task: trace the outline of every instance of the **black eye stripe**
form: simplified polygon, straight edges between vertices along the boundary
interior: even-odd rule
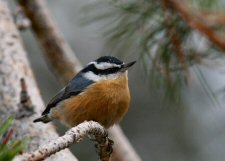
[[[97,75],[104,75],[113,74],[119,71],[120,69],[120,67],[114,67],[102,70],[103,69],[97,69],[94,64],[91,64],[89,65],[81,71],[83,72],[81,73],[86,73],[90,71]]]
[[[96,74],[97,72],[97,68],[93,65],[95,64],[91,64],[86,67],[80,72],[85,73],[86,73],[90,71],[91,71]]]
[[[112,74],[117,72],[121,69],[118,67],[112,67],[114,68],[109,68],[104,70],[100,70],[100,75],[103,75]]]

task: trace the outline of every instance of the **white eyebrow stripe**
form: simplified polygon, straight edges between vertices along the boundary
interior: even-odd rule
[[[92,61],[93,62],[90,62],[86,65],[90,65],[96,63]]]
[[[108,80],[117,79],[118,78],[118,74],[114,74],[104,75],[100,75],[100,76],[95,74],[91,71],[85,73],[82,75],[86,78],[95,82],[102,80]]]
[[[104,62],[99,62],[101,63],[94,62],[90,62],[89,65],[92,64],[94,64],[97,69],[103,70],[111,68],[116,67],[120,68],[122,66],[120,65],[115,64]]]

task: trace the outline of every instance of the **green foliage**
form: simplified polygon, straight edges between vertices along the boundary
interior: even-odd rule
[[[26,147],[28,143],[28,141],[27,139],[21,140],[12,140],[10,137],[10,126],[11,126],[13,122],[13,118],[12,117],[8,117],[0,126],[0,161],[11,161],[17,154],[22,152]],[[12,135],[12,131],[11,129],[11,133]]]
[[[177,102],[180,100],[183,88],[187,85],[190,73],[190,68],[194,65],[198,65],[207,60],[211,62],[219,57],[220,58],[224,58],[221,53],[222,52],[201,35],[188,26],[177,11],[163,0],[130,0],[124,1],[120,0],[100,1],[100,0],[82,9],[86,13],[90,14],[83,20],[83,24],[96,23],[100,21],[105,24],[102,29],[105,40],[105,48],[102,54],[109,53],[116,55],[136,55],[144,67],[150,78],[151,91],[159,91],[160,88],[165,94],[166,100],[171,100]],[[214,8],[219,5],[219,0],[193,0],[188,4],[196,8],[209,9]],[[205,82],[203,76],[201,75],[197,77],[199,78],[201,82]]]

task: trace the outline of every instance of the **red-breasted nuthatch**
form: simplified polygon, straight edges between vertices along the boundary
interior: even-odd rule
[[[91,62],[78,73],[65,87],[56,94],[48,104],[41,117],[34,120],[35,123],[40,121],[46,123],[51,121],[57,119],[68,125],[73,127],[82,122],[91,120],[96,121],[103,125],[106,128],[108,128],[114,124],[120,122],[121,120],[128,110],[130,103],[130,94],[128,84],[128,74],[127,69],[133,65],[135,61],[126,64],[118,59],[114,57],[110,56],[103,56],[92,62]]]

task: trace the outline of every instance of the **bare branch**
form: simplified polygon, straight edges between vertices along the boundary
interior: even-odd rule
[[[44,104],[42,100],[37,86],[21,41],[20,36],[15,25],[11,14],[6,3],[8,1],[0,0],[0,59],[1,57],[0,64],[0,121],[9,116],[15,116],[20,110],[21,106],[18,106],[18,102],[20,101],[20,94],[21,90],[20,85],[20,78],[24,78],[26,80],[27,92],[29,92],[30,98],[32,101],[34,113],[30,115],[24,117],[20,117],[14,120],[13,126],[14,130],[9,131],[8,137],[9,139],[12,132],[13,134],[13,139],[20,139],[26,137],[32,138],[28,147],[26,150],[31,151],[35,149],[40,145],[44,144],[49,139],[53,139],[58,137],[58,136],[51,123],[45,126],[41,126],[37,124],[33,124],[32,120],[36,117],[35,113],[39,113],[43,110]],[[48,161],[52,160],[57,161],[65,160],[68,161],[72,161],[77,160],[70,151],[66,150],[63,152],[59,152],[58,155],[55,155],[48,159]],[[23,82],[21,84],[25,90]],[[7,137],[4,141],[7,142]]]
[[[25,13],[32,23],[32,28],[38,40],[45,52],[45,55],[47,62],[51,67],[57,77],[65,84],[81,69],[81,65],[69,46],[65,41],[62,35],[55,25],[51,16],[48,11],[46,5],[43,0],[18,0],[18,1]],[[113,126],[115,128],[109,129],[109,133],[113,139],[115,143],[113,155],[115,155],[113,161],[123,160],[124,161],[139,161],[141,160],[128,140],[123,133],[119,126]],[[126,156],[122,153],[120,152],[126,152]]]
[[[83,140],[85,136],[90,135],[97,143],[97,145],[99,153],[100,161],[109,161],[110,156],[112,151],[112,141],[107,137],[107,133],[103,127],[98,123],[93,121],[88,121],[90,122],[84,122],[75,127],[71,128],[70,130],[65,133],[65,135],[58,138],[45,145],[44,145],[35,151],[30,153],[24,154],[21,159],[21,160],[28,161],[37,161],[45,159],[51,155],[63,149],[68,148],[71,144],[75,143],[79,143],[82,139]]]
[[[13,16],[14,16],[15,25],[16,25],[18,29],[22,31],[22,30],[26,30],[26,29],[30,28],[31,24],[29,19],[27,19],[23,12],[23,10],[19,7],[17,7],[16,11]]]
[[[212,12],[206,11],[200,11],[196,13],[200,17],[210,26],[212,27],[216,27],[221,25],[225,25],[225,12],[223,11],[216,12],[210,11]]]
[[[170,40],[176,55],[178,61],[180,65],[183,69],[183,74],[185,79],[188,80],[188,74],[189,76],[187,61],[185,55],[185,53],[182,46],[179,34],[177,33],[176,28],[170,23],[172,23],[171,18],[172,20],[172,13],[167,9],[169,9],[168,7],[169,5],[164,1],[163,5],[164,13],[164,23],[167,28],[166,33]],[[170,72],[166,72],[167,74],[168,76]],[[168,80],[170,80],[169,78]]]
[[[27,17],[29,18],[32,24],[32,29],[34,32],[41,46],[45,53],[45,57],[50,65],[51,69],[60,80],[61,82],[65,83],[69,82],[74,75],[74,73],[77,73],[81,68],[81,66],[78,60],[70,47],[57,27],[53,21],[53,20],[49,13],[45,3],[43,0],[18,0],[18,1]]]

